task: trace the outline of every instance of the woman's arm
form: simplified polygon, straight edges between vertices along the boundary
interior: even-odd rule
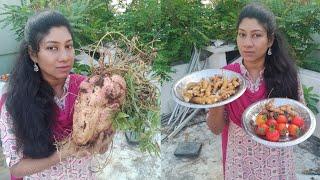
[[[55,153],[50,156],[46,158],[36,159],[24,158],[20,160],[17,164],[13,165],[10,169],[10,171],[13,176],[20,177],[31,175],[42,171],[49,168],[54,165],[60,162],[65,160],[67,157],[74,156],[79,158],[92,155],[86,148],[81,149],[77,148],[75,144],[71,141],[70,141],[64,145],[60,149],[60,151],[56,151]],[[93,148],[94,148],[95,153],[103,153],[108,149],[108,145],[112,139],[113,138],[104,138],[104,132],[102,132],[99,136],[98,140]]]
[[[225,126],[226,122],[224,115],[224,106],[219,106],[221,107],[211,108],[208,113],[206,120],[210,130],[215,134],[217,135],[221,133],[224,126]]]
[[[10,169],[10,173],[14,176],[17,177],[21,177],[26,176],[37,173],[49,168],[54,165],[60,162],[60,156],[58,152],[56,152],[50,156],[46,158],[38,159],[29,159],[25,158],[20,160],[17,164],[13,165]]]
[[[55,165],[60,162],[63,161],[68,157],[75,156],[79,158],[86,156],[90,156],[91,154],[85,149],[80,150],[80,149],[75,148],[75,145],[70,140],[69,142],[62,146],[59,151],[54,152],[51,156],[45,158],[37,159],[25,158],[21,159],[18,163],[14,164],[10,169],[10,171],[13,176],[20,177],[31,175],[42,171],[51,167],[51,166]]]

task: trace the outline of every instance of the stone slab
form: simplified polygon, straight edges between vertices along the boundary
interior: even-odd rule
[[[198,142],[180,142],[177,147],[174,153],[175,156],[178,157],[187,157],[194,158],[199,156],[201,150],[202,144]]]

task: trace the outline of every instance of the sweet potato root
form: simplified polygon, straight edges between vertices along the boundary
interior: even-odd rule
[[[73,119],[73,126],[72,139],[75,144],[82,146],[93,143],[97,140],[100,133],[104,132],[106,138],[110,138],[114,135],[114,131],[112,127],[112,120],[114,117],[115,113],[119,111],[122,104],[124,103],[126,94],[126,85],[125,81],[121,76],[117,75],[101,74],[103,75],[95,75],[82,82],[80,85],[80,90],[79,94],[75,103]]]

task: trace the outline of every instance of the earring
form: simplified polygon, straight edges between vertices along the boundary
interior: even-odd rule
[[[270,47],[267,52],[267,53],[269,56],[272,55],[272,52]]]
[[[34,65],[34,71],[37,72],[39,71],[39,68],[37,64],[35,62]]]

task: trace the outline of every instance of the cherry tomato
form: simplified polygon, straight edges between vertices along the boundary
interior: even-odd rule
[[[297,125],[298,127],[302,127],[304,125],[304,121],[301,117],[297,116],[296,116],[292,119],[291,123]]]
[[[279,131],[273,128],[269,128],[269,129],[266,134],[266,139],[270,141],[276,142],[279,141],[280,135]]]
[[[264,114],[260,114],[256,117],[256,121],[255,121],[257,125],[265,124],[267,120],[267,116]]]
[[[267,130],[268,132],[269,127],[265,124],[260,124],[259,126],[258,124],[255,130],[256,134],[262,136],[266,135]]]
[[[288,128],[289,134],[291,136],[297,137],[300,136],[301,131],[299,127],[298,126],[294,124],[290,124]]]
[[[281,115],[278,115],[277,119],[276,119],[278,123],[287,123],[288,121],[287,117],[285,115],[279,114]]]
[[[287,124],[285,123],[278,123],[276,127],[276,128],[279,132],[281,136],[285,136],[286,135],[288,131]]]
[[[278,122],[274,119],[268,119],[266,123],[269,127],[274,128],[276,127],[277,123]]]

